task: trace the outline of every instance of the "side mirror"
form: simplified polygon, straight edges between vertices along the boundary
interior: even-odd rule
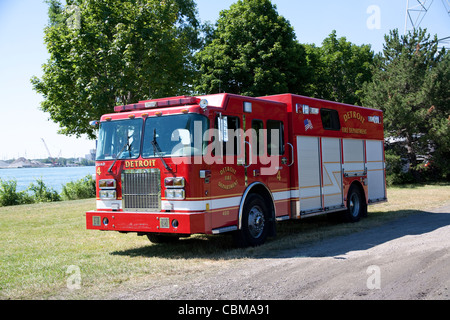
[[[220,142],[227,142],[229,141],[228,132],[228,120],[227,116],[223,116],[218,119],[219,139]]]

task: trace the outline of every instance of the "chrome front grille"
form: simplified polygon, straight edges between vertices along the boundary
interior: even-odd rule
[[[145,212],[149,211],[161,211],[161,190],[160,169],[143,169],[141,170],[127,170],[122,172],[122,192],[123,210],[126,211]]]

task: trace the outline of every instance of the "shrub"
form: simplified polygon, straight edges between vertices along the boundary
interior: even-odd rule
[[[32,183],[28,188],[28,191],[31,191],[33,195],[31,196],[34,200],[34,202],[48,202],[61,201],[61,198],[57,191],[56,191],[51,188],[47,187],[42,179],[36,179],[36,183]]]
[[[63,186],[62,192],[62,196],[64,200],[70,200],[87,199],[96,197],[96,185],[95,180],[89,175],[79,180],[74,182],[70,182]]]
[[[23,191],[19,192],[17,190],[17,181],[15,180],[4,181],[0,178],[0,206],[10,206],[30,203],[34,202],[27,192]]]
[[[388,186],[404,184],[408,183],[412,183],[415,181],[413,176],[410,170],[405,170],[405,163],[402,159],[400,155],[396,154],[394,150],[386,150],[385,158],[386,160],[386,182]]]

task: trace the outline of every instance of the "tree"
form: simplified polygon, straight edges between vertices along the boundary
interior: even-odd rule
[[[310,75],[308,85],[306,90],[306,94],[314,97],[350,104],[361,104],[363,84],[371,80],[372,76],[372,66],[374,62],[374,54],[369,45],[363,45],[359,46],[351,43],[345,37],[337,38],[336,31],[333,31],[323,42],[321,48],[314,45],[305,45],[309,71]]]
[[[199,71],[199,78],[195,85],[198,92],[205,94],[224,92],[253,96],[258,96],[297,91],[302,77],[302,67],[306,64],[303,47],[297,43],[293,28],[288,21],[277,13],[276,6],[272,4],[270,0],[239,0],[227,10],[222,11],[211,38],[207,39],[205,47],[196,55],[196,59]]]
[[[429,160],[432,158],[434,166],[444,176],[449,174],[450,142],[450,57],[444,50],[438,52],[437,37],[431,40],[426,30],[419,29],[400,37],[397,29],[385,36],[385,42],[382,56],[374,71],[373,80],[365,86],[363,103],[366,107],[381,108],[384,112],[384,120],[386,136],[402,142],[404,147],[400,149],[400,155],[409,160],[415,177],[419,179],[419,170],[426,170],[418,158],[419,154]]]
[[[34,90],[43,95],[42,110],[49,113],[52,120],[60,125],[60,133],[79,136],[85,133],[94,138],[93,129],[88,125],[89,121],[97,119],[103,114],[111,111],[113,106],[132,103],[139,100],[183,94],[189,91],[193,73],[191,58],[194,50],[199,49],[197,12],[194,0],[167,0],[163,2],[152,0],[117,0],[105,1],[83,0],[67,0],[67,5],[63,6],[58,0],[48,0],[49,8],[49,23],[45,30],[45,41],[50,57],[48,61],[43,67],[44,74],[40,80],[36,76],[31,79]]]

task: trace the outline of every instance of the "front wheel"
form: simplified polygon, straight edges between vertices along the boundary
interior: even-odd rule
[[[152,234],[147,234],[148,239],[153,243],[156,244],[173,243],[178,241],[180,237],[178,236],[170,235]]]
[[[246,247],[250,246],[255,247],[264,244],[268,237],[269,225],[269,212],[263,198],[257,194],[251,194],[247,200],[243,210],[242,221],[242,228],[235,233],[235,242],[240,247]]]

